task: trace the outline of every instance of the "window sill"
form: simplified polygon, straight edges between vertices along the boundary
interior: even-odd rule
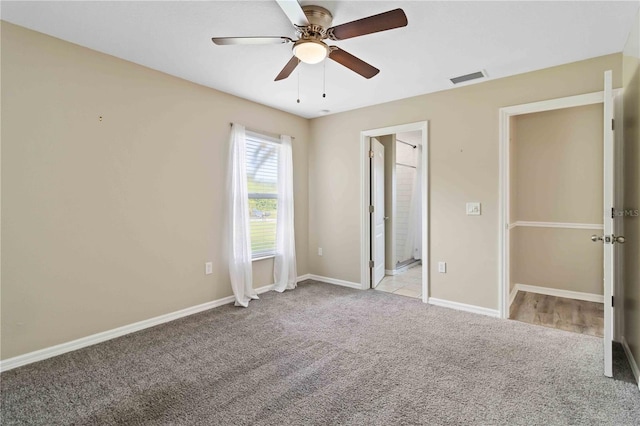
[[[268,259],[275,258],[275,254],[271,254],[273,255],[268,255],[252,259],[252,262],[264,260]]]

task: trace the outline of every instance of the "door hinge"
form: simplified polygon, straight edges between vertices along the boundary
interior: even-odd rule
[[[375,206],[371,205],[369,207],[369,213],[374,213],[374,207]]]
[[[614,296],[612,296],[611,299],[611,307],[614,307]]]
[[[611,218],[614,219],[615,217],[615,209],[613,206],[611,209]]]
[[[374,152],[373,150],[369,150],[369,158],[374,158]]]
[[[613,131],[615,126],[615,124],[614,126],[615,121],[613,118],[611,121],[611,130]]]
[[[369,268],[372,269],[373,269],[375,265],[374,266],[374,262],[373,260],[369,260]]]

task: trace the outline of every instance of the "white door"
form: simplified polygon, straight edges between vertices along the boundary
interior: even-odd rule
[[[371,215],[371,259],[373,260],[372,283],[372,287],[376,287],[384,277],[385,271],[385,223],[384,200],[384,146],[375,138],[371,138],[371,149],[372,153],[371,164],[371,204],[373,207],[373,212]]]
[[[613,110],[614,106],[612,84],[612,71],[606,71],[604,75],[604,192],[604,234],[602,238],[604,245],[604,375],[612,378],[612,350],[614,315],[613,302],[616,266],[616,255],[618,243],[624,242],[624,239],[617,236],[615,206],[617,206],[615,198],[615,155],[613,123]]]

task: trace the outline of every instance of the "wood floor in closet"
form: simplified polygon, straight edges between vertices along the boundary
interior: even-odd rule
[[[511,306],[510,313],[510,319],[578,333],[603,337],[604,313],[604,307],[602,303],[591,302],[558,297],[526,292],[519,292]]]

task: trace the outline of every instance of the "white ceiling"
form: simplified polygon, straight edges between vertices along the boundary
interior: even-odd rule
[[[638,9],[639,1],[615,2],[548,2],[542,1],[520,2],[319,1],[313,0],[300,3],[321,5],[333,12],[335,25],[400,7],[405,11],[409,23],[407,27],[333,43],[379,68],[380,74],[367,80],[332,61],[326,61],[326,98],[322,99],[323,65],[300,65],[300,104],[296,104],[298,83],[296,72],[286,80],[274,82],[275,77],[291,57],[291,45],[237,46],[214,46],[210,39],[214,36],[242,36],[265,35],[294,37],[294,30],[282,11],[274,1],[195,2],[187,1],[90,2],[76,1],[18,2],[4,1],[0,3],[0,16],[4,20],[204,85],[308,118],[323,115],[323,109],[333,113],[450,88],[449,78],[483,69],[493,79],[621,51]]]

